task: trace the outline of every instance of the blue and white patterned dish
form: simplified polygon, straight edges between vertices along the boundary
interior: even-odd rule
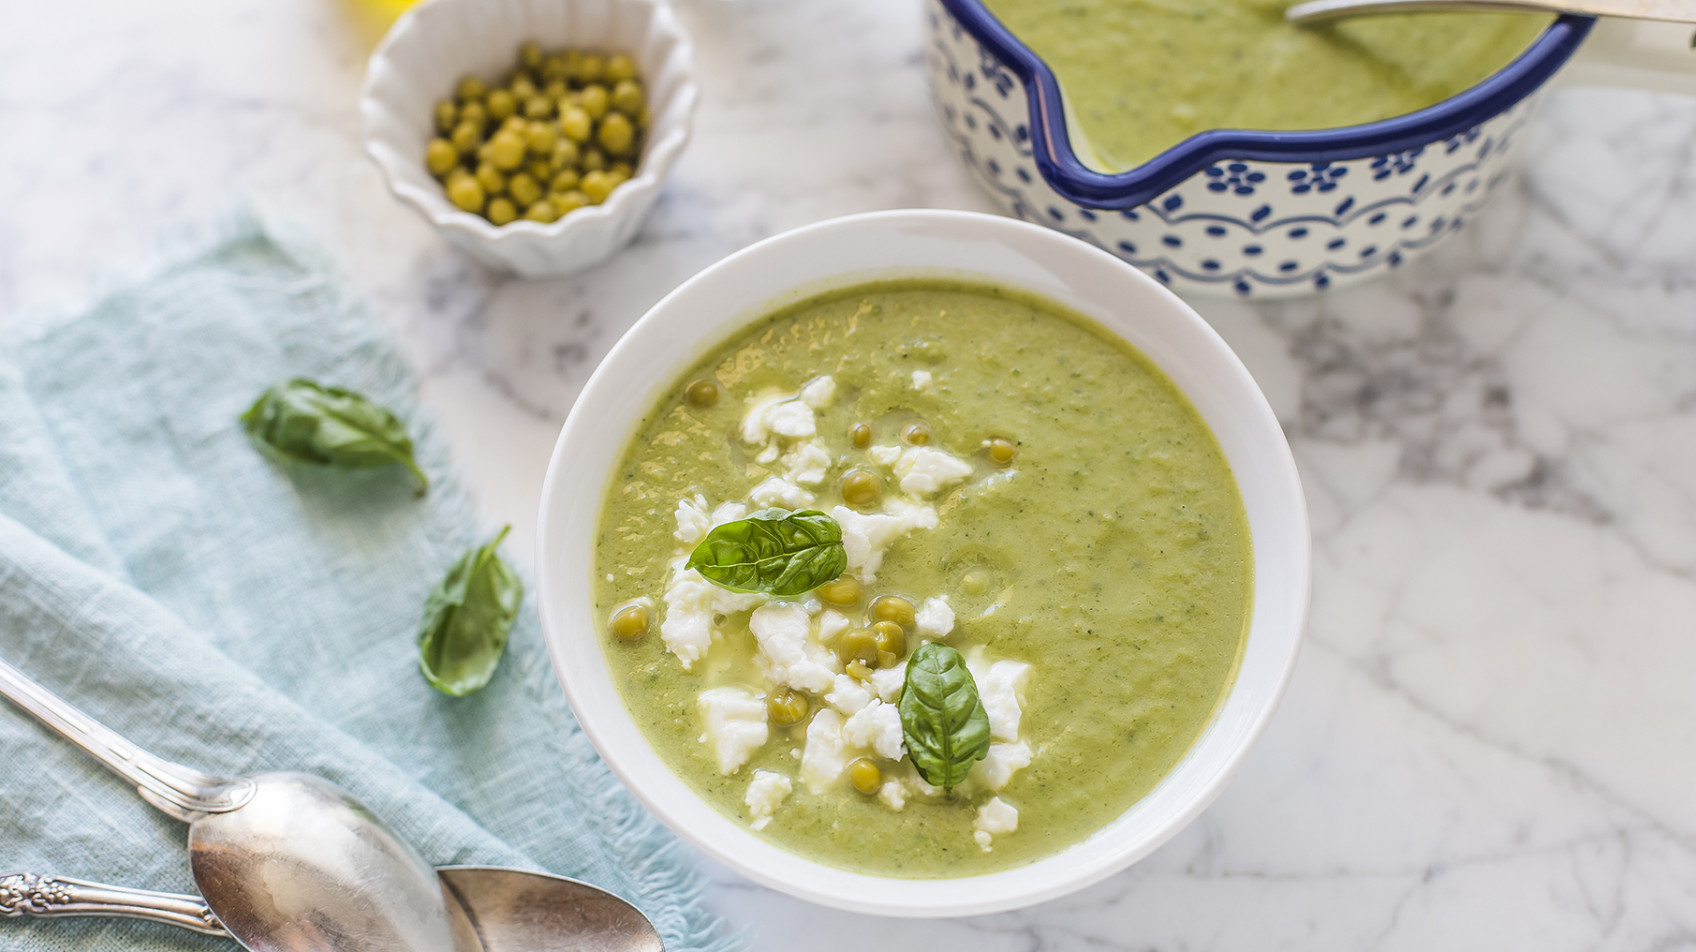
[[[1126,173],[1104,173],[1085,166],[1074,151],[1057,80],[1047,65],[1003,27],[978,0],[927,0],[927,64],[932,94],[947,133],[965,161],[1009,213],[1083,239],[1141,268],[1178,291],[1263,298],[1300,296],[1363,281],[1398,267],[1439,243],[1475,214],[1507,177],[1520,130],[1540,88],[1576,51],[1595,21],[1585,17],[1561,16],[1522,56],[1475,87],[1419,112],[1359,126],[1302,132],[1205,131]]]

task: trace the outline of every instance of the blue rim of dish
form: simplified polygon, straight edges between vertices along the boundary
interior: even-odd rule
[[[1339,161],[1400,152],[1458,135],[1507,110],[1539,88],[1572,56],[1593,26],[1595,18],[1562,14],[1515,60],[1474,86],[1425,109],[1371,123],[1323,130],[1283,132],[1219,129],[1199,132],[1133,169],[1115,174],[1085,167],[1071,145],[1058,81],[1050,67],[997,20],[979,0],[939,0],[944,9],[986,49],[1023,81],[1027,93],[1033,161],[1046,181],[1060,196],[1081,206],[1108,209],[1132,208],[1149,201],[1219,160],[1240,159],[1299,162]]]

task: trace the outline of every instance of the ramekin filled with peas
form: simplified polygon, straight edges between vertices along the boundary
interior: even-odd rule
[[[387,176],[393,192],[426,216],[448,240],[486,264],[527,276],[560,275],[601,263],[634,235],[657,195],[663,177],[685,142],[696,93],[689,44],[665,4],[651,0],[430,0],[401,17],[372,57],[362,102],[368,150]]]

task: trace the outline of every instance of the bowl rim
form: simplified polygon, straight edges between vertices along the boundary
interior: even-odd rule
[[[620,338],[584,387],[562,428],[549,462],[538,512],[536,550],[537,598],[549,660],[585,735],[632,794],[678,835],[753,881],[821,905],[887,916],[918,917],[970,915],[1008,910],[1058,897],[1104,879],[1147,855],[1194,820],[1220,793],[1264,732],[1293,674],[1305,623],[1311,580],[1311,529],[1295,460],[1265,395],[1227,344],[1192,308],[1153,279],[1107,253],[1043,227],[1000,216],[949,210],[896,210],[847,216],[801,227],[751,245],[706,268],[660,300]],[[611,426],[620,448],[676,367],[659,368],[645,347],[682,313],[692,329],[679,335],[694,361],[708,348],[777,306],[821,292],[820,281],[775,277],[757,305],[698,319],[697,288],[709,299],[734,280],[740,285],[746,271],[831,232],[908,226],[958,229],[942,240],[1016,236],[1014,253],[1039,271],[1060,255],[1086,258],[1078,265],[1142,286],[1148,306],[1168,312],[1149,325],[1175,327],[1185,358],[1159,362],[1124,331],[1103,325],[1169,373],[1182,361],[1193,382],[1179,387],[1193,403],[1199,391],[1219,387],[1237,420],[1222,424],[1219,410],[1203,416],[1216,434],[1231,428],[1256,466],[1256,479],[1238,476],[1253,525],[1256,510],[1277,529],[1264,552],[1256,541],[1255,562],[1274,554],[1287,570],[1286,581],[1263,605],[1258,567],[1254,611],[1236,679],[1191,749],[1149,793],[1086,839],[1030,863],[983,875],[919,881],[852,872],[781,848],[715,808],[662,759],[633,718],[614,682],[603,645],[572,587],[588,585],[591,558],[574,559],[566,543],[594,534],[600,507],[618,469],[615,461],[591,475],[581,475],[585,442],[599,448]],[[837,288],[928,267],[903,263],[858,272],[841,267],[823,282]],[[634,400],[619,387],[641,368],[649,368],[643,400]],[[1119,826],[1135,832],[1118,840],[1095,835]],[[1252,484],[1265,490],[1258,510],[1250,501]],[[1148,804],[1159,804],[1151,824],[1138,811]],[[563,566],[584,569],[576,583],[562,574]],[[1256,652],[1254,638],[1265,624],[1265,647]],[[1251,655],[1256,658],[1256,678],[1245,677]],[[975,272],[989,280],[992,267]],[[1203,370],[1226,381],[1201,378]]]
[[[528,240],[553,238],[596,221],[615,221],[627,215],[627,205],[644,210],[643,196],[659,189],[690,138],[699,95],[693,43],[666,0],[613,0],[609,2],[642,6],[651,10],[650,30],[664,34],[673,44],[672,56],[681,58],[681,76],[675,91],[677,119],[657,137],[651,129],[633,176],[611,192],[603,203],[579,208],[549,223],[520,219],[498,227],[481,216],[458,208],[448,201],[440,186],[433,189],[418,184],[401,172],[408,160],[377,133],[378,117],[392,109],[380,94],[393,48],[416,30],[429,30],[430,17],[457,2],[473,3],[477,0],[426,0],[404,11],[379,42],[368,59],[359,99],[365,153],[381,170],[390,191],[438,228],[495,247],[525,244]]]
[[[1297,131],[1262,131],[1243,129],[1209,129],[1192,135],[1128,171],[1109,173],[1090,168],[1078,157],[1071,140],[1063,97],[1054,71],[990,12],[983,0],[936,0],[956,22],[1024,83],[1029,134],[1033,161],[1049,186],[1064,199],[1085,207],[1120,211],[1143,205],[1219,160],[1246,160],[1326,163],[1401,152],[1464,133],[1508,109],[1540,88],[1577,50],[1595,23],[1595,17],[1561,14],[1532,44],[1511,62],[1473,86],[1426,108],[1374,122],[1328,129]]]

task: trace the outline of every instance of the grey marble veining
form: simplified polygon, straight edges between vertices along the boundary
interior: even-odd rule
[[[881,920],[809,907],[714,868],[713,900],[764,950],[1432,950],[1696,950],[1696,414],[1696,100],[1570,89],[1550,94],[1528,132],[1523,175],[1495,206],[1437,254],[1387,281],[1313,300],[1271,305],[1197,301],[1254,372],[1290,434],[1313,510],[1317,574],[1308,644],[1284,706],[1232,786],[1199,821],[1135,868],[1072,897],[1018,913],[941,923]],[[369,44],[341,0],[165,0],[149,3],[0,4],[0,321],[70,306],[248,206],[325,244],[401,340],[489,518],[530,526],[554,433],[587,376],[624,328],[674,285],[726,253],[786,228],[849,212],[903,206],[990,207],[946,148],[930,114],[919,66],[918,8],[909,0],[679,0],[679,12],[697,40],[704,96],[693,139],[639,241],[596,273],[561,281],[517,281],[470,265],[389,195],[361,152],[355,98]]]

